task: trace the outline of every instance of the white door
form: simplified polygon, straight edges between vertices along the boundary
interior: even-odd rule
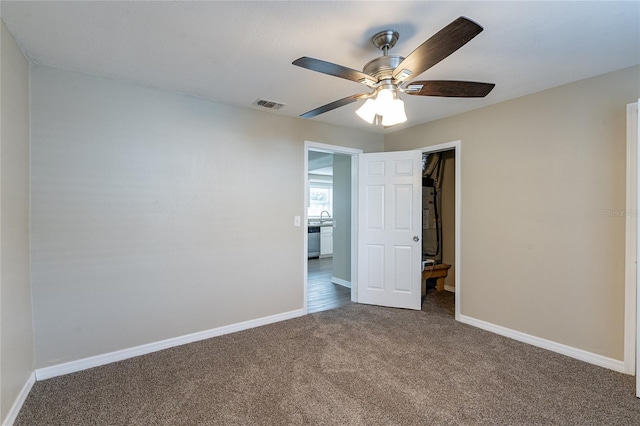
[[[404,151],[366,154],[359,155],[358,258],[358,302],[362,303],[419,310],[421,306],[421,189],[422,151]]]

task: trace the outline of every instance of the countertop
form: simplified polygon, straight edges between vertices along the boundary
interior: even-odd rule
[[[311,220],[308,222],[308,226],[311,227],[315,226],[324,227],[332,227],[334,226],[334,222],[332,221],[326,221],[322,222],[313,220]]]

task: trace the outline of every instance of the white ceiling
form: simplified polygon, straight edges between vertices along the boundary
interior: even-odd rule
[[[458,99],[403,96],[409,121],[386,132],[418,124],[640,63],[640,1],[560,2],[412,1],[408,2],[316,1],[132,2],[4,1],[0,3],[2,18],[28,57],[35,63],[81,72],[196,96],[235,106],[262,109],[251,104],[258,98],[284,103],[286,107],[272,113],[294,116],[341,98],[366,91],[366,86],[293,66],[291,62],[301,56],[309,56],[357,69],[381,54],[370,42],[370,37],[381,29],[396,29],[401,38],[389,53],[406,56],[424,41],[459,16],[465,16],[484,26],[484,31],[461,49],[421,75],[419,79],[461,79],[496,83],[496,88],[485,99]],[[354,114],[358,102],[315,117],[311,120],[380,132],[386,131],[365,123]]]

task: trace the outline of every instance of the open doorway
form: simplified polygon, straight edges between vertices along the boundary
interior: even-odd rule
[[[458,145],[454,144],[450,147],[423,148],[422,211],[422,286],[423,308],[427,309],[431,304],[444,309],[457,318],[459,314],[459,297],[457,285],[458,255],[457,245],[458,239],[457,235],[459,216],[456,204],[458,191],[457,172],[458,159],[456,158]]]
[[[356,298],[352,286],[355,281],[354,266],[352,262],[355,242],[354,233],[355,226],[354,189],[355,184],[354,169],[359,150],[310,142],[306,142],[305,156],[305,245],[307,249],[305,267],[305,311],[311,313],[336,308],[350,303]]]
[[[307,311],[311,313],[337,308],[351,303],[349,238],[350,234],[350,193],[351,159],[349,155],[309,150],[307,159],[308,165],[308,185],[309,203],[307,208],[308,228]],[[339,222],[342,226],[338,227]]]

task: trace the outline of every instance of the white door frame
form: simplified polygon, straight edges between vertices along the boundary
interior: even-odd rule
[[[454,150],[455,178],[455,221],[454,225],[455,235],[455,243],[454,254],[455,264],[454,268],[455,272],[454,284],[455,288],[455,320],[458,322],[461,314],[461,296],[462,292],[461,267],[461,197],[462,191],[461,168],[461,140],[449,142],[421,148],[423,153],[431,153]]]
[[[640,142],[638,138],[638,103],[627,104],[626,186],[625,225],[625,306],[624,329],[624,373],[632,375],[636,374],[636,354],[640,355],[640,346],[636,347],[636,343],[640,344],[640,339],[636,334],[640,327],[636,322],[638,301],[637,286],[638,268],[637,257],[639,240],[638,235],[638,146]],[[640,383],[637,383],[637,393],[640,394]]]
[[[363,153],[364,150],[340,146],[309,141],[304,141],[304,168],[303,172],[304,192],[303,219],[303,280],[304,284],[303,299],[303,311],[306,316],[307,312],[308,270],[308,259],[307,255],[308,239],[308,209],[309,201],[308,158],[309,151],[316,151],[337,154],[345,154],[351,156],[351,258],[351,301],[357,301],[357,228],[358,224],[357,217],[357,207],[358,193],[357,182],[358,162],[359,154]]]

